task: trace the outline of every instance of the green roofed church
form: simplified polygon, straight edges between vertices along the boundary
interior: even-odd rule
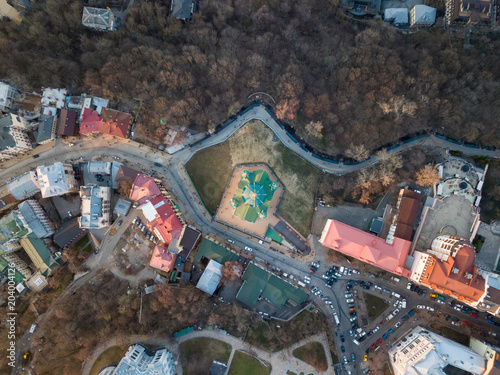
[[[253,223],[258,219],[263,219],[267,217],[267,211],[269,204],[273,197],[274,192],[278,189],[278,182],[270,180],[269,174],[265,171],[259,170],[252,172],[245,170],[241,174],[241,178],[236,191],[230,203],[231,207],[234,208],[234,215],[240,218]]]
[[[294,286],[282,279],[251,262],[245,271],[242,277],[244,282],[237,295],[237,300],[250,307],[254,307],[260,297],[263,297],[273,305],[279,308],[283,307],[288,302],[294,305],[298,305],[306,301],[308,296],[304,291]]]

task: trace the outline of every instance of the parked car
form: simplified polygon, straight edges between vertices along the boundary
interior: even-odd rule
[[[230,239],[227,240],[227,241],[232,244],[236,243],[235,242],[234,240]]]
[[[479,317],[478,314],[471,312],[470,315],[471,316],[475,318],[478,318]]]
[[[413,283],[409,282],[407,284],[407,288],[409,291],[412,287],[412,284]]]
[[[340,335],[341,342],[345,342],[345,339],[343,334]]]
[[[388,337],[389,333],[387,332],[383,334],[382,338],[385,339]]]
[[[354,301],[354,299],[350,298],[351,299],[347,299],[346,302],[349,303],[353,303]]]
[[[245,246],[245,250],[249,252],[252,252],[253,250],[251,247]]]
[[[353,362],[355,362],[356,358],[355,359],[355,355],[353,352],[351,356]]]
[[[426,306],[424,305],[417,305],[417,308],[420,309],[426,309]]]
[[[368,357],[365,353],[364,358],[364,362],[366,362],[368,358]]]
[[[345,347],[343,346],[341,346],[341,350],[344,354],[345,352]]]
[[[346,355],[344,355],[343,358],[344,363],[347,364],[348,364],[348,360]]]

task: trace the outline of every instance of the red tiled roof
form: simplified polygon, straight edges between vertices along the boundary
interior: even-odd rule
[[[167,272],[171,271],[174,267],[177,256],[178,255],[168,252],[167,248],[162,246],[157,245],[154,249],[152,257],[149,264],[150,266],[161,270]]]
[[[397,215],[396,222],[396,229],[393,237],[401,238],[410,241],[413,233],[413,227],[418,213],[420,202],[422,198],[421,194],[415,192],[407,189],[403,189],[401,193],[402,195]]]
[[[131,189],[130,196],[131,201],[138,201],[141,205],[151,200],[155,197],[161,194],[160,190],[152,178],[139,173],[135,179],[134,183]]]
[[[156,209],[157,214],[155,219],[151,221],[147,224],[148,228],[152,231],[156,230],[161,236],[164,240],[163,243],[169,243],[171,240],[175,231],[179,230],[179,234],[183,227],[169,203],[165,201],[165,204],[158,206]],[[166,199],[161,195],[160,195],[150,200],[153,207],[159,205],[157,204]]]
[[[129,114],[105,108],[103,108],[101,114],[88,108],[83,109],[80,127],[80,133],[83,134],[93,132],[98,132],[122,138],[127,138],[128,129],[132,118],[133,117]]]
[[[402,276],[409,277],[411,272],[404,268],[405,262],[411,245],[410,241],[405,240],[398,238],[394,238],[393,244],[389,244],[382,239],[373,235],[335,220],[328,220],[322,235],[321,241],[323,245],[347,255],[385,270]]]
[[[484,293],[485,287],[485,280],[479,275],[475,273],[475,268],[473,264],[475,259],[475,250],[470,246],[464,244],[457,252],[454,258],[450,255],[446,261],[442,261],[433,257],[431,261],[423,273],[429,276],[422,279],[422,283],[429,285],[434,289],[443,289],[445,294],[454,294],[469,300],[478,301]],[[473,275],[471,279],[466,278],[466,274]],[[458,272],[453,272],[453,269],[458,269]]]

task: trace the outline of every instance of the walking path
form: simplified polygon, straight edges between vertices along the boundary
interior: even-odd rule
[[[192,339],[204,337],[218,340],[229,344],[232,348],[228,363],[228,369],[236,351],[241,351],[271,365],[271,375],[286,375],[287,371],[290,370],[297,373],[303,372],[308,375],[317,373],[314,367],[294,357],[292,353],[295,349],[312,342],[319,342],[323,347],[328,363],[328,369],[325,373],[333,373],[333,362],[327,338],[325,334],[317,334],[309,337],[279,352],[271,353],[255,347],[233,336],[220,333],[219,331],[200,330],[189,333],[180,337],[176,340],[169,338],[156,337],[149,335],[122,335],[113,337],[97,346],[89,356],[83,366],[81,375],[89,375],[93,365],[103,352],[114,346],[127,346],[136,343],[145,343],[151,346],[165,347],[172,353],[175,360],[179,360],[180,352],[180,344]],[[180,362],[175,374],[183,374],[182,369],[182,364]]]

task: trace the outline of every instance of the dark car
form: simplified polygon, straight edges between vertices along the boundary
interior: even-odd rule
[[[353,352],[351,356],[353,362],[355,362],[356,358],[355,360],[355,355]]]
[[[119,220],[117,224],[118,226],[122,224],[123,220]]]
[[[364,284],[363,289],[368,290],[370,290],[371,287],[369,285],[365,285]]]
[[[41,156],[39,154],[35,154],[34,156],[33,154],[33,158],[38,158]]]
[[[387,338],[387,337],[389,333],[387,332],[383,334],[385,335],[382,336],[383,339]]]
[[[157,167],[161,167],[163,166],[159,163],[155,162],[154,165]]]
[[[460,319],[456,317],[453,316],[451,317],[452,321],[458,322]]]
[[[384,339],[380,338],[375,342],[378,344],[380,344],[383,340]]]
[[[401,320],[404,321],[408,320],[410,318],[408,317],[410,316],[407,315],[403,316]]]
[[[345,350],[345,347],[343,346],[341,346],[341,350],[344,354]]]
[[[340,336],[341,342],[345,342],[345,340],[344,335],[341,334]]]

